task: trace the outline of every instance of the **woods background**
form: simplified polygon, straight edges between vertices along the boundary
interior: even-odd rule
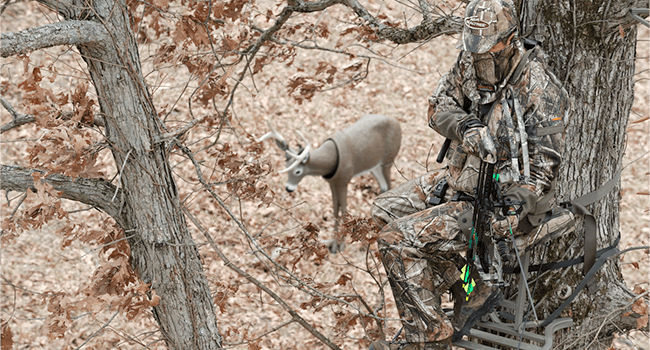
[[[191,233],[200,254],[224,347],[247,349],[320,349],[329,348],[298,322],[301,318],[342,349],[365,348],[372,338],[393,336],[399,328],[393,298],[376,255],[368,208],[380,189],[370,174],[355,178],[349,186],[348,207],[350,217],[342,231],[348,242],[345,252],[330,256],[320,241],[334,236],[329,188],[322,178],[306,178],[292,195],[284,192],[284,155],[270,142],[262,144],[253,141],[267,131],[267,120],[295,146],[299,129],[315,147],[329,135],[368,113],[382,114],[397,118],[402,124],[402,145],[393,173],[394,186],[438,166],[434,160],[443,139],[426,125],[427,98],[456,58],[456,37],[440,36],[424,42],[398,46],[373,37],[349,9],[342,6],[290,18],[271,44],[245,69],[258,74],[236,83],[243,69],[233,57],[217,70],[211,50],[233,50],[246,38],[255,36],[242,23],[268,28],[285,4],[236,2],[219,3],[222,20],[210,37],[195,23],[204,21],[202,9],[161,1],[132,7],[143,75],[159,117],[171,138],[175,136],[195,154],[194,162],[175,143],[165,143],[171,169]],[[14,349],[112,348],[121,349],[165,349],[164,336],[149,307],[159,303],[157,292],[136,278],[129,261],[134,232],[122,232],[109,216],[85,204],[59,199],[59,194],[45,184],[35,193],[8,192],[2,204],[2,300],[3,350],[12,343]],[[35,115],[33,122],[2,133],[2,164],[34,167],[70,176],[110,181],[115,191],[109,202],[121,195],[120,173],[127,161],[117,162],[103,133],[106,116],[99,112],[99,102],[85,62],[75,47],[57,46],[2,60],[2,97],[20,114]],[[648,29],[640,26],[638,36],[634,103],[628,126],[621,184],[621,249],[649,244],[649,144]],[[60,21],[54,13],[34,1],[3,5],[1,32],[15,32]],[[648,293],[648,251],[633,251],[619,257],[626,285],[639,294]],[[407,3],[370,1],[367,9],[395,27],[408,27],[419,20]],[[648,339],[640,332],[621,332],[611,345],[616,348],[648,346]],[[236,266],[267,287],[287,304],[284,308],[265,291],[228,266]],[[439,3],[441,11],[459,16],[464,8],[455,3]],[[11,123],[12,115],[2,107],[0,125]],[[212,193],[201,183],[194,167],[199,165]],[[231,264],[224,263],[215,246],[221,251]]]

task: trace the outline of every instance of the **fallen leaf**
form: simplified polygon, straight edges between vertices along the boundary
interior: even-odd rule
[[[637,324],[637,329],[642,329],[648,327],[648,323],[649,319],[648,315],[644,315],[636,320]]]

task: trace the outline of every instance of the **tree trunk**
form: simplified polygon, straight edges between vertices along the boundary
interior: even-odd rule
[[[559,201],[570,200],[597,189],[607,182],[621,169],[625,143],[626,128],[634,97],[634,82],[637,29],[634,20],[628,15],[629,7],[646,7],[647,3],[636,1],[579,0],[571,1],[558,1],[529,0],[519,2],[522,35],[539,40],[548,56],[547,61],[572,97],[573,111],[566,129],[566,147],[558,184]],[[617,259],[613,258],[607,261],[584,291],[577,297],[568,310],[577,325],[573,332],[563,334],[556,340],[557,348],[589,348],[608,347],[613,331],[636,328],[636,318],[641,315],[620,316],[630,309],[625,306],[634,295],[625,286]],[[607,196],[589,207],[597,222],[597,249],[608,247],[615,241],[619,233],[620,181]],[[546,316],[562,302],[555,293],[566,286],[575,287],[583,278],[581,264],[567,270],[563,269],[547,275],[538,286],[537,300],[544,298],[537,310]],[[583,221],[579,219],[576,232],[557,241],[548,250],[546,261],[564,260],[583,255]],[[536,251],[536,261],[540,258],[543,249]]]
[[[150,285],[162,299],[152,312],[170,349],[215,349],[221,347],[221,337],[218,331],[216,317],[210,291],[197,248],[190,234],[184,217],[162,137],[162,123],[158,118],[150,95],[141,72],[137,43],[132,31],[127,7],[124,1],[97,0],[92,3],[92,11],[79,11],[75,14],[58,9],[65,18],[92,21],[104,25],[110,38],[99,45],[79,45],[78,49],[86,62],[97,93],[101,109],[105,119],[105,130],[117,167],[122,170],[119,175],[122,191],[124,230],[130,238],[132,266],[142,280]],[[88,5],[80,0],[78,10]]]

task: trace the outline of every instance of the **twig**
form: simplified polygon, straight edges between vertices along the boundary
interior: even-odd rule
[[[8,324],[13,318],[16,310],[16,303],[17,295],[16,286],[10,283],[7,283],[12,287],[13,291],[13,308],[11,313],[9,319],[8,319],[2,323],[2,326],[4,326]],[[4,280],[7,281],[7,279],[3,277]]]
[[[11,2],[11,0],[4,0],[2,5],[0,9],[0,15],[3,14],[6,9]],[[15,1],[13,2],[19,2],[19,0]]]
[[[248,344],[255,341],[260,339],[267,335],[276,331],[292,323],[296,322],[296,320],[292,319],[287,321],[286,321],[281,324],[277,326],[272,328],[272,329],[261,334],[255,338],[253,339],[249,339],[248,341],[233,343],[225,343],[224,345],[228,346],[232,346],[244,344]]]
[[[27,191],[26,190],[20,199],[18,203],[12,212],[10,218],[13,218],[15,214],[22,204],[24,200],[25,200],[27,195]]]
[[[35,116],[31,115],[22,114],[18,113],[4,97],[0,96],[0,102],[5,109],[10,113],[12,117],[11,121],[3,125],[0,129],[0,133],[4,133],[10,130],[31,122],[35,121]]]
[[[119,309],[118,311],[114,313],[112,317],[101,327],[95,332],[78,347],[74,350],[78,350],[82,348],[86,344],[94,337],[105,328],[109,325],[112,320],[116,317],[119,312]]]
[[[626,304],[619,308],[610,312],[610,313],[605,316],[604,320],[598,329],[593,339],[586,348],[590,349],[592,344],[595,342],[602,329],[607,323],[607,322],[611,315],[621,311],[633,305],[637,300],[646,296],[650,293],[650,291],[645,291],[645,292],[638,295]]]
[[[340,348],[319,332],[310,324],[304,319],[280,297],[274,292],[262,283],[249,274],[230,262],[229,260],[217,246],[208,232],[189,211],[186,207],[183,207],[183,211],[194,224],[203,234],[208,241],[213,250],[217,253],[226,266],[233,270],[273,298],[276,302],[292,316],[292,319],[300,324],[322,342],[332,349],[340,350]]]
[[[120,178],[114,194],[111,200],[111,204],[113,202],[117,195],[119,190],[121,187],[121,181],[122,175],[121,175],[124,169],[129,157],[132,150],[133,149],[130,149],[125,158],[123,162],[123,164],[118,174],[120,177]]]

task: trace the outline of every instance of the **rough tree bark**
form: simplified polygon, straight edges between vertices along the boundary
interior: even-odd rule
[[[62,16],[64,21],[34,29],[2,36],[3,57],[60,44],[76,45],[87,64],[90,75],[96,89],[101,110],[105,120],[105,133],[116,163],[120,168],[120,186],[125,189],[117,199],[123,211],[113,216],[128,234],[132,253],[131,264],[143,282],[149,283],[162,299],[152,312],[170,349],[215,349],[221,347],[221,337],[218,331],[214,306],[199,254],[185,221],[163,140],[164,125],[159,120],[149,92],[142,75],[137,44],[131,28],[128,10],[125,1],[98,0],[91,2],[73,0],[69,2],[42,2]],[[9,185],[8,177],[17,175],[15,169],[2,167],[2,189]]]
[[[630,0],[626,1],[590,0],[560,1],[527,0],[518,2],[523,35],[542,41],[550,63],[572,98],[574,110],[566,130],[565,162],[561,170],[558,187],[560,200],[569,200],[595,190],[611,179],[623,166],[622,161],[625,148],[626,129],[634,97],[634,87],[637,23],[629,14],[629,8],[647,7],[647,2]],[[628,290],[622,277],[618,260],[612,257],[594,277],[595,285],[585,289],[569,308],[578,327],[556,339],[556,348],[591,349],[609,346],[613,332],[636,328],[637,314],[621,316],[629,310],[629,302],[635,295]],[[589,207],[598,221],[597,248],[601,249],[611,245],[619,235],[620,183],[605,198]],[[548,274],[537,288],[540,292],[535,299],[545,298],[538,309],[548,313],[563,301],[555,293],[567,286],[574,287],[582,278],[582,264],[569,270]],[[555,243],[549,250],[548,259],[562,260],[583,255],[583,224],[579,222],[577,231]]]

